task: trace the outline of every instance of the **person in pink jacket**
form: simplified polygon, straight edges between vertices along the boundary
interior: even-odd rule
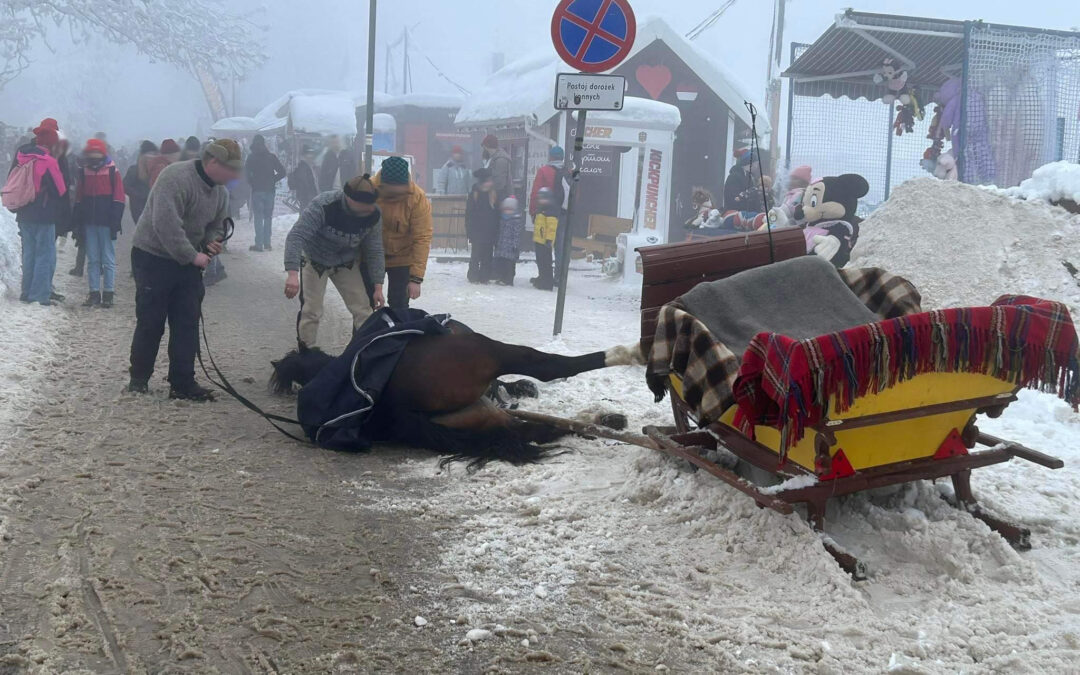
[[[19,148],[9,174],[17,168],[33,162],[32,171],[35,195],[34,200],[15,211],[22,243],[22,279],[20,300],[26,303],[38,303],[45,306],[52,305],[52,284],[56,266],[56,224],[62,208],[66,208],[66,202],[60,198],[67,193],[67,187],[58,163],[51,153],[58,143],[58,127],[54,119],[46,119],[34,132],[34,139]]]

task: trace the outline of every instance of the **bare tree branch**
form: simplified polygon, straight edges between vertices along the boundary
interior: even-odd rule
[[[261,44],[260,28],[247,18],[226,11],[221,0],[0,0],[0,88],[30,65],[29,54],[36,41],[45,40],[48,24],[67,28],[78,41],[97,33],[114,43],[131,45],[154,62],[171,63],[197,76],[199,69],[219,79],[240,75],[259,65],[265,58]]]

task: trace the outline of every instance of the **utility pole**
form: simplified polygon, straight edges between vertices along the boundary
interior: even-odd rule
[[[364,173],[370,174],[372,170],[374,100],[375,74],[375,59],[377,4],[377,0],[369,0],[369,22],[366,107],[365,141],[364,154]]]
[[[409,36],[407,27],[403,29],[403,67],[402,90],[402,94],[406,94],[409,93],[408,87],[409,85],[409,71],[410,67],[409,58]]]
[[[779,129],[782,85],[779,76],[783,51],[783,35],[785,22],[786,0],[775,0],[773,22],[768,59],[766,103],[770,127],[769,157],[770,173],[775,178],[779,160]]]

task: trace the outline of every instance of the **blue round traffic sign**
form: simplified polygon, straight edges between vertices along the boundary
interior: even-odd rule
[[[623,61],[632,49],[636,33],[636,18],[627,0],[561,0],[554,13],[551,25],[552,41],[560,57],[570,66],[580,71],[591,73],[602,72],[613,68]]]

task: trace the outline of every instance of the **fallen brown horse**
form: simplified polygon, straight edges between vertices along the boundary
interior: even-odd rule
[[[542,352],[528,347],[502,343],[470,330],[465,324],[446,319],[444,333],[414,335],[407,340],[376,399],[357,387],[357,358],[351,361],[352,388],[372,403],[368,407],[332,420],[362,415],[365,435],[372,443],[397,443],[426,448],[448,456],[444,461],[467,460],[472,470],[494,459],[516,464],[532,463],[546,456],[552,448],[541,447],[567,435],[567,431],[516,418],[499,406],[495,391],[504,391],[515,397],[535,395],[535,386],[529,381],[505,382],[498,379],[512,374],[549,382],[608,367],[643,363],[641,351],[637,344],[576,356],[566,356]],[[300,349],[273,363],[272,386],[279,392],[292,390],[295,385],[319,386],[320,373],[337,358],[312,349]],[[339,449],[363,449],[322,444],[319,430],[305,425],[308,435],[318,443]],[[596,421],[620,428],[619,415]]]

